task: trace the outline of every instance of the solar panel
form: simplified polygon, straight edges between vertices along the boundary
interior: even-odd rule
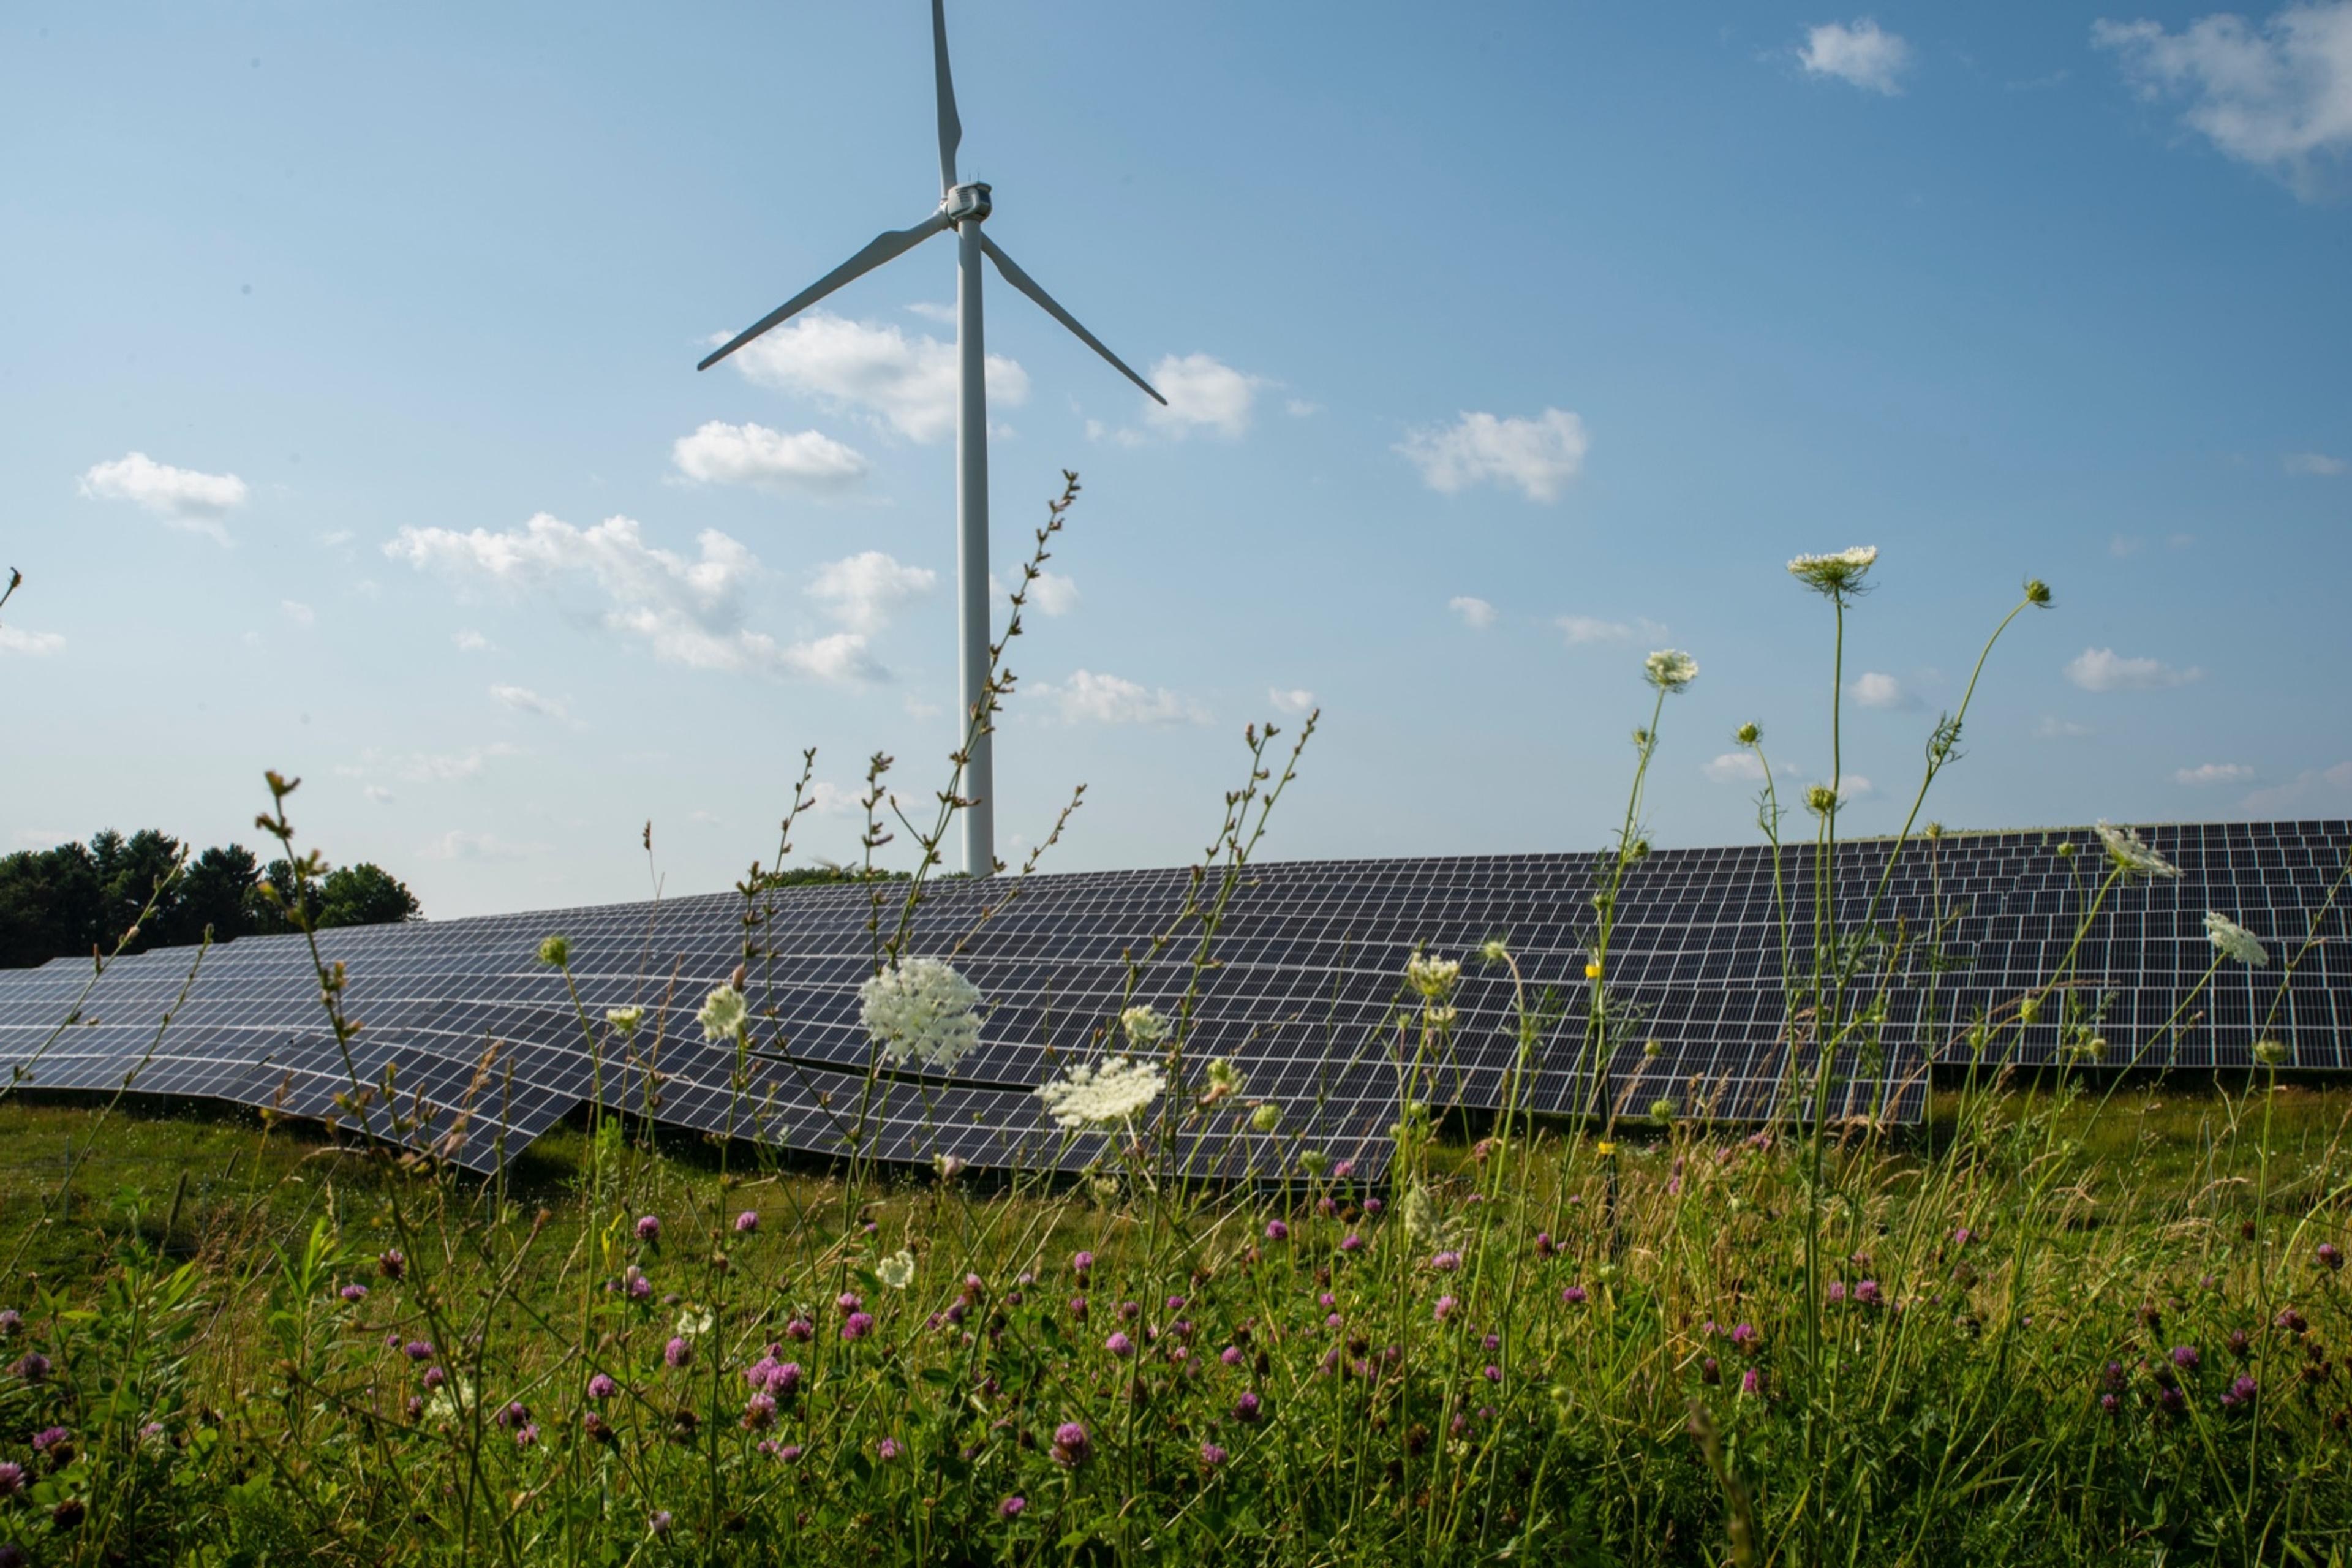
[[[1109,1044],[1120,1007],[1140,1002],[1186,1018],[1184,1064],[1157,1128],[1187,1168],[1224,1178],[1292,1171],[1308,1150],[1377,1178],[1405,1100],[1452,1109],[1761,1121],[1811,1112],[1903,1122],[1924,1115],[1931,1068],[1984,1061],[2048,1064],[2092,1033],[2106,1042],[2104,1066],[2242,1067],[2260,1037],[2287,1041],[2298,1068],[2352,1068],[2352,961],[2345,900],[2329,901],[2352,837],[2343,822],[2165,827],[2148,837],[2182,876],[2100,889],[2106,862],[2084,831],[1961,836],[1840,846],[1826,902],[1810,846],[1655,851],[1631,866],[1619,890],[1606,958],[1607,1049],[1590,1044],[1597,891],[1608,860],[1591,853],[1250,866],[1232,887],[1204,968],[1198,911],[1221,891],[1182,868],[934,883],[908,949],[951,961],[987,998],[980,1047],[947,1073],[893,1069],[873,1077],[857,994],[899,917],[905,884],[800,887],[764,900],[744,988],[756,1016],[751,1050],[705,1042],[691,1015],[742,958],[746,907],[733,895],[321,932],[320,951],[347,966],[346,1011],[364,1025],[350,1061],[324,1033],[317,984],[300,937],[244,938],[205,956],[167,950],[117,961],[95,984],[80,960],[0,976],[0,1075],[52,1087],[213,1096],[368,1128],[488,1169],[592,1097],[677,1125],[818,1153],[1072,1171],[1120,1160],[1111,1136],[1055,1128],[1034,1089]],[[1467,963],[1444,1033],[1424,1036],[1402,976],[1413,952],[1468,957],[1491,937],[1505,941],[1518,971]],[[2269,969],[2211,963],[2207,909],[2248,926],[2274,955]],[[1813,995],[1810,952],[1839,932],[1853,962],[1843,992]],[[1869,1016],[1821,1073],[1817,1018]],[[1244,1088],[1222,1104],[1199,1105],[1203,1065],[1227,1059]],[[542,936],[571,939],[571,979],[537,961]],[[642,1006],[647,1022],[626,1038],[604,1024],[607,1008]],[[2057,974],[2064,983],[2030,1025],[2019,1005]],[[1281,1108],[1276,1131],[1252,1131],[1245,1112],[1257,1100]],[[1523,1043],[1520,1002],[1541,1022]]]

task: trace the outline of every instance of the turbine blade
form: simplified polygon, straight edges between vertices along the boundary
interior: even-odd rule
[[[938,126],[942,188],[943,195],[956,185],[955,162],[961,132],[950,68],[944,16],[944,0],[932,0]]]
[[[982,248],[1012,285],[1027,296],[1157,402],[1166,407],[1167,400],[1063,308],[983,233],[980,240]]]
[[[706,370],[793,315],[852,280],[910,249],[951,225],[944,214],[935,214],[923,223],[907,229],[883,233],[837,268],[764,317],[699,363],[697,370]]]

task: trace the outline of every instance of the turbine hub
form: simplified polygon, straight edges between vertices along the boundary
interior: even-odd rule
[[[991,186],[983,182],[954,186],[942,198],[940,209],[952,223],[977,222],[986,219],[992,211]]]

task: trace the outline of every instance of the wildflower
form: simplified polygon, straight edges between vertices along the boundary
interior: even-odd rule
[[[839,1336],[845,1341],[853,1342],[865,1338],[873,1330],[874,1319],[868,1314],[861,1310],[849,1313]]]
[[[378,1258],[380,1274],[386,1279],[397,1280],[404,1276],[405,1266],[404,1255],[399,1249],[388,1249]]]
[[[1804,804],[1807,810],[1816,816],[1826,816],[1833,811],[1839,801],[1839,792],[1824,784],[1816,784],[1807,788],[1804,795]]]
[[[2209,940],[2225,956],[2254,967],[2267,967],[2268,956],[2263,943],[2249,931],[2217,911],[2208,910],[2204,918]]]
[[[1717,1358],[1712,1356],[1703,1358],[1700,1370],[1701,1381],[1710,1386],[1719,1385],[1721,1379],[1720,1366]]]
[[[1436,958],[1416,952],[1407,960],[1406,977],[1409,986],[1419,994],[1433,1001],[1441,1000],[1452,992],[1458,981],[1462,967],[1459,961]]]
[[[981,992],[950,964],[933,958],[916,957],[904,960],[869,978],[861,988],[861,1022],[887,1060],[945,1068],[979,1046]]]
[[[423,1373],[421,1380],[424,1387],[429,1390],[438,1390],[446,1384],[447,1375],[444,1368],[437,1366],[429,1367]]]
[[[757,1231],[760,1222],[758,1211],[747,1210],[739,1214],[732,1225],[734,1229],[738,1234],[751,1234]]]
[[[1648,1112],[1652,1120],[1662,1123],[1672,1122],[1677,1110],[1675,1101],[1668,1098],[1661,1098],[1652,1103]]]
[[[2170,1352],[2170,1359],[2174,1365],[2183,1370],[2192,1370],[2200,1364],[2200,1358],[2197,1348],[2188,1345],[2180,1345],[2173,1348]]]
[[[1234,1418],[1246,1424],[1257,1422],[1261,1416],[1261,1401],[1259,1395],[1253,1391],[1245,1391],[1236,1402],[1233,1413]]]
[[[1502,1373],[1499,1366],[1489,1363],[1483,1370],[1483,1375],[1488,1383],[1497,1384],[1501,1381]]]
[[[1066,1467],[1074,1468],[1084,1463],[1092,1452],[1091,1439],[1085,1426],[1076,1422],[1066,1422],[1056,1428],[1050,1452],[1053,1458]]]
[[[1434,1319],[1441,1323],[1446,1321],[1458,1305],[1456,1298],[1449,1294],[1441,1296],[1434,1305],[1433,1311]]]
[[[46,1356],[37,1352],[26,1353],[11,1369],[15,1374],[28,1384],[39,1384],[47,1381],[51,1370],[51,1363]]]
[[[612,1396],[617,1392],[617,1384],[610,1375],[600,1372],[592,1375],[586,1385],[587,1397],[600,1402]]]
[[[2307,1321],[2300,1312],[2291,1307],[2282,1309],[2273,1321],[2274,1326],[2297,1335],[2303,1334],[2307,1329]]]
[[[1089,1251],[1082,1250],[1073,1255],[1071,1265],[1074,1272],[1082,1277],[1089,1273],[1095,1263],[1095,1256]]]
[[[662,1224],[656,1215],[647,1215],[640,1217],[635,1224],[635,1233],[639,1242],[651,1243],[658,1240]]]
[[[877,1264],[877,1276],[885,1286],[895,1290],[905,1290],[912,1283],[916,1270],[916,1260],[910,1250],[903,1248],[898,1252]]]
[[[1150,1005],[1140,1005],[1124,1008],[1120,1015],[1120,1027],[1130,1049],[1149,1052],[1165,1043],[1172,1034],[1172,1026],[1168,1019]]]
[[[2130,827],[2116,826],[2102,819],[2094,826],[2110,860],[2126,879],[2141,876],[2161,879],[2177,879],[2180,874],[2179,868],[2148,846]]]
[[[2221,1397],[2221,1405],[2226,1408],[2235,1408],[2252,1402],[2258,1392],[2258,1381],[2251,1374],[2242,1374],[2233,1380],[2230,1387]]]
[[[1126,1121],[1148,1107],[1166,1088],[1167,1079],[1160,1068],[1128,1058],[1114,1058],[1072,1068],[1063,1079],[1039,1086],[1035,1092],[1056,1124],[1066,1130]]]
[[[1538,1256],[1547,1258],[1554,1256],[1559,1249],[1553,1238],[1549,1232],[1538,1232],[1534,1239],[1534,1248]]]
[[[1597,1156],[1605,1159],[1613,1157],[1617,1152],[1617,1145],[1613,1141],[1602,1140],[1596,1142],[1595,1151]]]
[[[799,1444],[786,1444],[777,1450],[776,1457],[781,1462],[787,1464],[796,1463],[802,1457],[803,1450]]]
[[[25,1472],[22,1466],[13,1461],[0,1461],[0,1500],[11,1500],[25,1490]]]
[[[748,1004],[742,994],[731,984],[721,984],[709,992],[702,1007],[697,1014],[697,1020],[703,1027],[706,1040],[716,1043],[727,1043],[740,1040],[749,1020]]]
[[[551,967],[562,968],[569,964],[571,948],[568,937],[561,934],[551,934],[542,940],[536,952],[540,962]]]
[[[1645,679],[1664,692],[1680,691],[1689,685],[1699,670],[1696,660],[1685,652],[1673,649],[1662,649],[1651,653],[1644,661]]]
[[[806,1342],[813,1339],[814,1334],[814,1325],[805,1319],[796,1316],[787,1322],[784,1331],[786,1338],[798,1342]]]
[[[836,1300],[835,1306],[845,1314],[855,1312],[862,1309],[862,1299],[854,1293],[844,1291]]]
[[[1068,1303],[1070,1314],[1074,1320],[1083,1321],[1087,1318],[1089,1307],[1087,1299],[1083,1297],[1073,1297]]]
[[[1244,1087],[1244,1079],[1228,1058],[1213,1058],[1206,1064],[1205,1072],[1206,1087],[1199,1098],[1199,1103],[1204,1107],[1215,1104],[1239,1094]]]
[[[1134,1353],[1134,1343],[1124,1331],[1115,1331],[1105,1340],[1104,1348],[1114,1356],[1123,1359],[1129,1357]]]
[[[53,1466],[59,1467],[70,1461],[73,1454],[70,1432],[63,1426],[52,1426],[33,1435],[30,1441],[33,1451],[37,1456],[47,1458]]]
[[[1569,1306],[1577,1306],[1585,1303],[1589,1299],[1588,1293],[1582,1286],[1570,1285],[1561,1291],[1560,1299],[1563,1304]]]
[[[1597,981],[1601,979],[1603,974],[1603,965],[1601,959],[1596,956],[1590,959],[1584,967],[1584,977],[1589,981]]]
[[[689,1339],[697,1338],[708,1333],[716,1321],[712,1310],[689,1306],[680,1311],[677,1320],[675,1331],[680,1336]]]
[[[1830,1304],[1843,1303],[1847,1298],[1848,1292],[1847,1287],[1843,1280],[1832,1280],[1825,1290],[1826,1300]]]
[[[1487,939],[1479,947],[1477,951],[1483,962],[1492,964],[1507,963],[1511,958],[1507,940],[1499,936]]]
[[[658,1535],[667,1534],[672,1526],[672,1516],[667,1510],[655,1511],[648,1519],[648,1527],[652,1533]]]
[[[1320,1176],[1328,1167],[1329,1162],[1327,1154],[1318,1150],[1307,1150],[1300,1152],[1297,1157],[1297,1164],[1311,1176]]]
[[[2315,1256],[2318,1262],[2331,1271],[2341,1270],[2344,1261],[2343,1254],[2333,1243],[2322,1242],[2317,1247]]]
[[[1743,1371],[1740,1382],[1740,1393],[1745,1395],[1761,1395],[1763,1391],[1763,1374],[1761,1369],[1751,1366]]]
[[[1752,1324],[1742,1322],[1734,1327],[1729,1336],[1734,1345],[1744,1350],[1753,1344],[1759,1336],[1758,1331]]]
[[[0,1341],[13,1338],[21,1331],[22,1321],[21,1314],[16,1309],[0,1309]]]
[[[1760,740],[1761,732],[1760,726],[1752,721],[1742,724],[1735,732],[1735,742],[1744,746],[1755,746]]]
[[[1432,1268],[1442,1273],[1450,1273],[1458,1270],[1463,1260],[1459,1251],[1446,1250],[1438,1253],[1432,1260]]]
[[[1876,547],[1854,547],[1832,554],[1801,554],[1789,561],[1787,570],[1808,588],[1830,597],[1841,599],[1862,591],[1863,580],[1875,562],[1878,552]]]
[[[674,1336],[667,1342],[664,1352],[664,1359],[667,1365],[673,1368],[683,1368],[691,1363],[693,1352],[691,1343],[685,1337]]]
[[[1269,1134],[1276,1131],[1280,1123],[1281,1114],[1279,1106],[1270,1100],[1259,1104],[1253,1110],[1250,1119],[1250,1124],[1254,1130],[1261,1133]]]
[[[365,1300],[369,1292],[364,1286],[355,1282],[344,1285],[339,1292],[339,1296],[344,1302],[355,1305]]]
[[[1213,1443],[1203,1443],[1200,1450],[1201,1463],[1204,1468],[1213,1469],[1223,1465],[1229,1457],[1225,1449]]]
[[[633,1300],[644,1300],[651,1297],[653,1289],[650,1279],[639,1270],[632,1267],[625,1272],[625,1292]]]
[[[1366,1244],[1360,1236],[1351,1232],[1342,1239],[1339,1245],[1342,1253],[1352,1254],[1361,1251]]]
[[[625,1036],[633,1036],[642,1022],[643,1008],[634,1005],[609,1008],[604,1015],[607,1024],[617,1029]]]
[[[885,1436],[877,1443],[877,1457],[884,1462],[893,1461],[902,1454],[903,1447],[896,1438]]]
[[[2292,1058],[2291,1049],[2285,1043],[2273,1038],[2267,1038],[2256,1042],[2252,1048],[2252,1054],[2257,1064],[2271,1067],[2286,1065]]]
[[[1854,1300],[1861,1304],[1870,1306],[1881,1305],[1883,1300],[1879,1285],[1874,1279],[1865,1279],[1857,1283],[1853,1291]]]
[[[1018,1494],[1007,1495],[1000,1503],[997,1510],[1002,1518],[1008,1520],[1016,1518],[1027,1508],[1025,1499]]]

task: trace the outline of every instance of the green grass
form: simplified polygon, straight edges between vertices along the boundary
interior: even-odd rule
[[[47,1354],[47,1382],[0,1374],[0,1457],[26,1465],[35,1490],[0,1505],[0,1531],[42,1561],[1109,1563],[1726,1562],[1819,1563],[2346,1562],[2352,1550],[2347,1295],[2316,1247],[2345,1245],[2352,1090],[2174,1081],[2116,1089],[1944,1089],[1924,1130],[1849,1139],[1825,1163],[1822,1248],[1849,1300],[1825,1307],[1805,1291],[1806,1161],[1699,1129],[1652,1130],[1615,1148],[1557,1129],[1505,1147],[1434,1141],[1384,1203],[1339,1181],[1301,1198],[1146,1190],[1137,1182],[982,1188],[908,1177],[850,1189],[835,1172],[782,1169],[757,1149],[557,1131],[490,1184],[420,1171],[305,1124],[17,1098],[0,1103],[0,1260],[23,1252],[0,1300],[26,1316],[5,1355]],[[773,1343],[803,1371],[766,1425],[743,1378]],[[69,1463],[34,1459],[32,1434],[55,1424],[75,1434]],[[870,1338],[842,1341],[845,1289],[877,1320]],[[1084,1460],[1057,1462],[1054,1434],[1070,1421],[1087,1429]],[[918,1262],[903,1294],[877,1276],[903,1246]],[[635,1267],[654,1285],[644,1302],[603,1288]],[[529,1445],[494,1418],[511,1401],[528,1407]],[[665,1363],[683,1313],[692,1358]],[[423,1363],[384,1343],[435,1341]],[[2221,1403],[2242,1373],[2261,1391]]]

